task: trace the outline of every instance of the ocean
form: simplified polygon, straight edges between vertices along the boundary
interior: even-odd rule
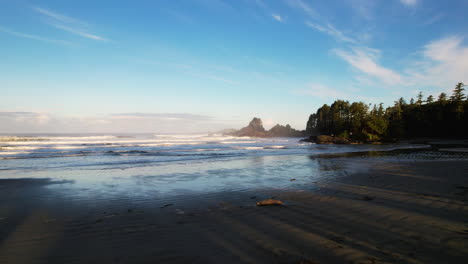
[[[216,134],[178,135],[144,134],[125,135],[79,134],[36,134],[32,135],[0,135],[0,179],[28,179],[48,181],[44,188],[63,197],[82,199],[119,199],[123,197],[149,198],[164,201],[173,201],[179,197],[187,197],[193,195],[207,195],[234,192],[254,193],[258,190],[301,188],[315,180],[338,176],[341,168],[329,169],[322,159],[313,158],[331,154],[360,153],[370,151],[389,151],[397,149],[417,149],[425,146],[406,144],[376,145],[317,145],[312,143],[300,142],[298,138],[257,138],[225,136]]]

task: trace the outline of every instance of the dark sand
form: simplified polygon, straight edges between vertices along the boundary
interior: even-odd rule
[[[187,205],[154,204],[150,200],[140,201],[132,198],[70,201],[51,191],[49,185],[62,183],[43,179],[22,179],[0,180],[0,263],[251,263],[468,263],[468,161],[412,160],[403,161],[381,158],[366,159],[354,157],[348,158],[323,158],[323,166],[333,171],[338,165],[345,172],[335,178],[317,182],[303,183],[304,189],[295,191],[273,190],[271,195],[284,202],[284,206],[255,207],[255,202],[268,197],[239,197],[235,192],[206,197],[189,197]]]

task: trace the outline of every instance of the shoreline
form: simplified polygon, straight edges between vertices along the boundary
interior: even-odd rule
[[[70,183],[43,179],[26,179],[0,180],[0,263],[57,263],[74,262],[155,263],[332,263],[463,263],[468,253],[468,195],[467,160],[390,159],[386,157],[339,156],[315,157],[324,171],[330,171],[333,176],[306,183],[299,175],[289,175],[284,179],[296,178],[297,188],[259,190],[251,193],[225,192],[203,196],[187,194],[186,204],[156,203],[150,199],[141,200],[130,195],[111,199],[70,201],[62,198],[52,190]],[[257,207],[254,202],[271,197],[284,201],[284,206]]]

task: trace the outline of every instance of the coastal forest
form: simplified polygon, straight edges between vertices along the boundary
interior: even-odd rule
[[[450,96],[442,92],[437,98],[431,95],[425,97],[421,91],[415,99],[411,98],[409,102],[402,98],[395,101],[393,106],[384,108],[383,104],[373,105],[362,102],[352,102],[341,100],[337,100],[330,105],[325,104],[309,117],[306,128],[306,133],[310,135],[328,135],[356,141],[368,142],[377,141],[393,141],[398,139],[424,137],[441,138],[460,138],[468,136],[468,97],[464,94],[465,88],[464,83],[458,83]]]

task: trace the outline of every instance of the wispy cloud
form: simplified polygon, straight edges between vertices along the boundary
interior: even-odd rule
[[[233,80],[224,77],[224,75],[234,73],[239,71],[229,66],[221,65],[216,65],[198,62],[184,63],[177,63],[165,61],[150,60],[137,58],[132,61],[140,64],[153,65],[153,66],[164,67],[167,69],[171,69],[181,73],[189,75],[197,78],[208,79],[222,82],[230,84],[240,84]]]
[[[365,74],[376,78],[388,84],[396,84],[401,82],[402,76],[394,71],[383,66],[378,63],[378,58],[380,54],[378,50],[367,48],[362,47],[358,48],[351,48],[351,50],[347,51],[340,49],[335,49],[334,53],[344,60],[357,70]]]
[[[214,117],[204,115],[200,115],[187,113],[141,113],[138,112],[134,113],[121,113],[111,114],[110,116],[113,118],[149,118],[153,119],[170,120],[190,120],[194,121],[199,120],[209,120],[213,118]]]
[[[413,6],[417,5],[419,1],[417,0],[400,0],[401,3],[407,6]]]
[[[74,43],[68,41],[53,39],[35,35],[24,33],[19,32],[8,29],[9,28],[0,27],[0,32],[6,33],[14,36],[27,39],[31,39],[44,42],[69,45],[74,45]]]
[[[355,33],[350,36],[328,21],[327,17],[319,15],[317,11],[302,0],[289,0],[290,5],[301,10],[310,18],[304,23],[308,27],[333,37],[336,41],[343,44],[343,48],[333,49],[332,52],[347,63],[358,72],[354,79],[370,81],[377,81],[389,85],[401,84],[403,80],[403,75],[391,69],[386,67],[379,63],[380,54],[379,50],[370,48],[365,45],[366,39],[370,39],[371,36],[367,33],[363,34],[357,34]],[[362,16],[366,19],[371,19],[371,10],[373,5],[364,0],[350,0],[349,2],[355,9],[359,6],[364,8],[357,9]],[[315,90],[321,94],[336,95],[332,92],[322,92],[323,86],[316,85]]]
[[[6,112],[0,112],[0,118],[3,121],[11,122],[22,124],[37,125],[42,125],[46,124],[52,120],[52,118],[49,114],[45,113],[35,112],[10,112],[4,111]]]
[[[320,17],[314,8],[313,8],[301,0],[290,0],[286,2],[292,7],[300,9],[305,13],[311,18],[317,19],[320,18]]]
[[[375,79],[388,87],[400,88],[417,87],[425,86],[429,89],[443,89],[450,92],[456,82],[468,82],[468,45],[464,44],[464,37],[456,35],[434,40],[421,47],[417,53],[419,56],[406,63],[408,66],[398,71],[385,67],[379,63],[379,58],[381,54],[379,50],[362,47],[354,47],[346,50],[342,49],[338,49],[332,50],[336,55],[345,61],[360,73],[354,78],[364,86],[375,85]]]
[[[409,69],[406,71],[408,75],[408,83],[412,85],[420,84],[452,88],[451,86],[457,82],[468,82],[468,45],[464,44],[464,38],[460,36],[450,36],[432,41],[421,48],[421,58],[414,61]]]
[[[25,116],[31,116],[37,114],[34,112],[22,112],[24,111],[17,112],[19,111],[11,112],[1,112],[0,110],[0,116],[5,117],[5,116],[8,117]]]
[[[276,14],[272,14],[273,19],[274,19],[279,22],[283,22],[284,20],[280,15]]]
[[[357,43],[357,41],[347,36],[342,32],[334,27],[333,25],[329,24],[327,24],[324,26],[314,23],[307,21],[306,24],[308,27],[312,28],[321,32],[323,32],[331,36],[340,41],[345,42],[353,43],[353,44]]]
[[[300,10],[306,14],[309,18],[305,23],[305,25],[313,29],[331,36],[337,40],[342,42],[346,42],[356,44],[357,42],[355,39],[346,35],[340,30],[335,27],[332,23],[328,22],[326,18],[319,15],[316,10],[301,0],[291,0],[287,2],[293,7]]]
[[[44,132],[77,133],[87,132],[106,133],[182,133],[202,132],[211,131],[217,131],[230,126],[231,121],[225,120],[220,120],[213,116],[191,113],[147,113],[143,112],[125,113],[119,113],[99,115],[83,116],[61,116],[49,113],[35,112],[0,111],[0,120],[2,124],[0,128],[0,133]]]
[[[77,29],[60,24],[53,24],[53,26],[57,28],[74,34],[83,37],[95,40],[101,41],[105,41],[108,40],[104,38],[99,36],[81,31]]]
[[[107,41],[107,39],[103,37],[99,36],[95,34],[89,33],[87,29],[89,26],[88,24],[80,20],[55,12],[51,11],[47,9],[38,7],[35,7],[32,9],[49,19],[48,24],[56,28],[78,36],[89,39],[99,41]]]
[[[438,21],[445,17],[447,15],[444,13],[440,13],[438,14],[433,16],[429,19],[424,22],[423,25],[430,25],[437,22]]]
[[[79,24],[86,25],[85,23],[81,21],[71,17],[56,13],[46,9],[38,7],[34,7],[33,9],[37,12],[38,12],[53,19],[63,23],[72,24]]]
[[[375,19],[374,18],[374,7],[379,3],[378,1],[360,0],[346,0],[345,3],[349,4],[352,9],[357,16],[362,19],[369,20]]]
[[[190,72],[186,72],[186,74],[192,75],[192,76],[205,79],[210,79],[212,80],[224,82],[230,84],[239,84],[238,82],[228,79],[224,78],[224,77],[213,74],[207,73]]]

